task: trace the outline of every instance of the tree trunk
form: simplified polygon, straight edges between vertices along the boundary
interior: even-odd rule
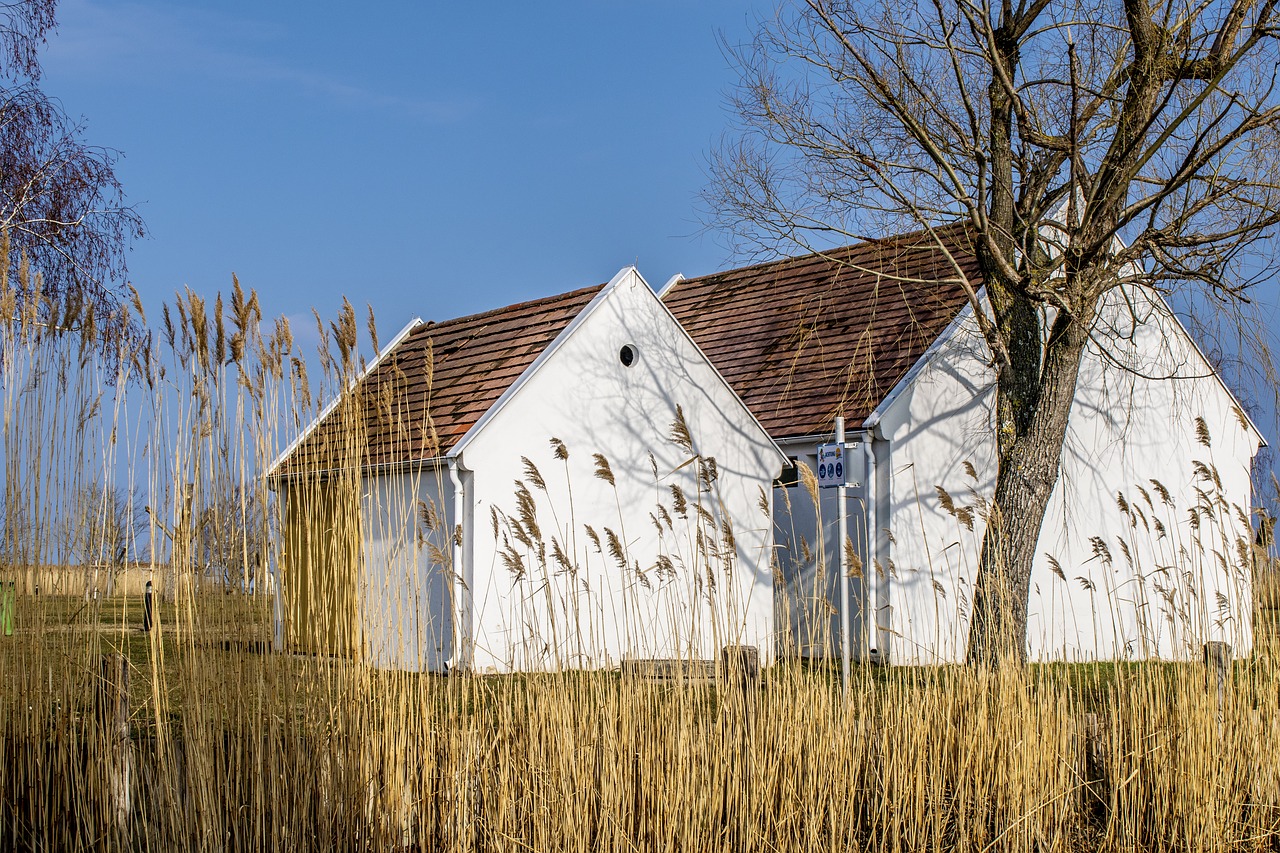
[[[967,657],[969,663],[995,666],[1005,662],[1025,664],[1027,657],[1027,614],[1031,572],[1040,531],[1050,496],[1059,476],[1063,444],[1091,319],[1059,317],[1053,323],[1038,379],[1021,369],[1003,369],[997,383],[997,422],[998,466],[995,493],[989,510],[975,585]],[[1034,358],[1039,361],[1039,344]],[[1037,388],[1025,387],[1035,381]]]

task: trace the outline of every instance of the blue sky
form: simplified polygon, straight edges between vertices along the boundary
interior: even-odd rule
[[[204,293],[228,288],[232,271],[263,295],[266,312],[309,316],[312,306],[329,315],[347,293],[358,306],[373,303],[385,338],[414,316],[444,319],[604,281],[634,262],[656,287],[673,273],[704,274],[733,264],[722,244],[700,233],[695,196],[705,182],[705,155],[728,121],[721,97],[734,78],[716,34],[740,41],[754,29],[748,4],[728,2],[611,2],[536,4],[385,3],[368,16],[338,3],[174,3],[64,0],[45,60],[45,89],[61,99],[70,114],[87,118],[87,140],[123,151],[118,173],[152,233],[130,255],[130,277],[151,302],[185,285]]]
[[[773,1],[671,0],[483,4],[387,2],[358,9],[350,4],[61,0],[60,25],[45,54],[45,88],[74,116],[85,116],[88,141],[123,151],[117,172],[152,233],[130,253],[131,279],[152,306],[186,285],[206,295],[229,288],[232,271],[262,296],[265,313],[290,315],[306,344],[312,307],[331,317],[346,293],[359,308],[373,304],[384,340],[415,316],[441,320],[604,281],[633,262],[655,287],[677,272],[700,275],[737,264],[717,235],[702,233],[696,196],[706,182],[706,155],[730,121],[723,97],[736,78],[719,41],[744,42]],[[1274,329],[1280,296],[1273,281],[1257,294]],[[1270,439],[1277,434],[1273,406],[1264,402],[1258,420]]]

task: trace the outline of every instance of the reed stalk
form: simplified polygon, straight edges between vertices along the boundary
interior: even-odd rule
[[[311,850],[961,850],[1265,850],[1280,840],[1280,666],[1274,627],[1275,569],[1259,567],[1256,652],[1235,665],[1220,700],[1195,663],[1042,665],[991,672],[960,667],[858,668],[846,696],[833,669],[784,657],[755,682],[574,669],[503,676],[437,675],[380,670],[362,654],[316,651],[360,617],[339,594],[359,577],[330,571],[326,587],[285,594],[275,573],[285,549],[280,496],[263,477],[265,468],[331,398],[344,425],[325,452],[342,465],[300,472],[297,488],[340,496],[312,503],[316,558],[357,573],[361,526],[353,506],[363,445],[354,380],[364,362],[350,305],[330,326],[319,322],[320,351],[302,353],[287,323],[263,324],[254,295],[235,286],[226,306],[183,293],[166,309],[147,349],[123,352],[118,372],[108,375],[91,336],[110,325],[42,294],[37,275],[8,281],[0,264],[0,354],[4,495],[0,581],[14,584],[14,633],[0,638],[0,846],[12,849]],[[705,491],[665,513],[676,555],[663,570],[715,575],[716,535],[733,535]],[[115,514],[111,488],[139,496],[147,511],[100,570],[116,580],[110,592],[84,565],[108,536],[83,520]],[[568,572],[591,550],[569,507],[503,522],[546,525],[562,554],[540,562],[523,553],[528,572]],[[299,602],[291,593],[334,607],[331,622],[275,633],[276,618]],[[582,651],[585,613],[571,595],[561,600],[568,656]],[[450,572],[448,538],[434,509],[417,513],[441,569]],[[142,632],[143,576],[154,580],[154,628]],[[547,486],[531,462],[526,509]],[[104,676],[104,660],[127,662],[127,682]],[[681,533],[670,519],[685,516],[696,525]],[[625,537],[619,537],[617,562],[626,569]]]

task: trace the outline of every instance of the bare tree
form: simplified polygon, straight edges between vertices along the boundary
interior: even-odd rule
[[[707,195],[713,220],[758,247],[855,237],[893,229],[924,229],[946,251],[939,228],[959,221],[967,233],[982,277],[969,281],[956,263],[996,373],[997,478],[976,578],[968,652],[970,662],[1025,661],[1029,584],[1035,546],[1059,466],[1078,371],[1105,296],[1121,287],[1201,288],[1221,305],[1237,304],[1274,261],[1256,250],[1280,219],[1280,153],[1275,0],[1001,0],[865,1],[807,0],[762,24],[754,43],[733,51],[743,76],[734,104],[742,125],[713,157],[713,184]]]
[[[261,490],[253,486],[246,488],[230,486],[225,494],[207,500],[195,520],[195,557],[202,574],[209,580],[243,592],[259,591],[265,579],[266,561],[269,550],[269,537]]]
[[[72,545],[85,577],[85,593],[88,598],[96,588],[99,572],[105,573],[102,594],[109,597],[114,593],[115,580],[130,560],[138,560],[146,522],[141,499],[136,491],[112,485],[91,484],[83,487],[77,492],[71,511],[65,521],[68,525],[67,538]]]
[[[29,502],[14,499],[8,495],[0,495],[0,568],[16,581],[18,570],[27,571],[26,588],[33,589],[35,582],[34,564],[32,543],[36,540],[34,514]]]

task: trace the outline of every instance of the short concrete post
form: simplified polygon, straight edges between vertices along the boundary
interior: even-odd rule
[[[107,782],[113,809],[112,817],[118,829],[125,830],[131,806],[132,754],[129,719],[128,678],[128,661],[122,654],[104,655],[101,661],[101,677],[99,699],[99,714],[104,740],[105,758],[108,763]]]
[[[748,734],[752,726],[754,707],[760,684],[760,661],[758,647],[733,645],[724,647],[721,651],[719,665],[720,670],[719,677],[722,693],[723,718],[728,726],[730,738],[745,752],[748,744]]]
[[[753,646],[732,645],[723,647],[720,657],[720,676],[723,687],[725,704],[733,710],[742,729],[741,733],[744,738],[752,722],[752,714],[761,679],[759,648]]]
[[[727,689],[736,689],[745,695],[752,693],[760,686],[760,660],[759,649],[754,646],[731,645],[723,648],[721,652],[721,673]]]
[[[1217,641],[1212,641],[1204,644],[1204,660],[1206,668],[1206,690],[1216,690],[1219,706],[1222,702],[1232,662],[1232,648],[1228,643]]]

